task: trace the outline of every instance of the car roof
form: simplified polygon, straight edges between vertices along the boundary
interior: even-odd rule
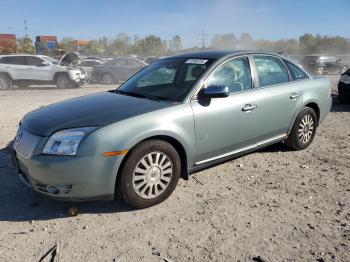
[[[2,57],[17,56],[37,56],[39,55],[31,54],[4,54],[6,55],[1,55]]]
[[[252,54],[261,55],[269,55],[284,58],[283,56],[278,54],[266,52],[258,50],[253,51],[249,50],[209,50],[207,51],[200,51],[184,53],[172,56],[166,57],[169,58],[196,58],[201,59],[199,58],[206,59],[220,59],[225,57],[229,57],[237,55],[248,55]]]
[[[207,51],[199,51],[184,53],[172,56],[170,57],[173,58],[200,58],[215,59],[219,59],[226,56],[239,54],[242,53],[251,53],[250,51],[242,50],[209,50]]]

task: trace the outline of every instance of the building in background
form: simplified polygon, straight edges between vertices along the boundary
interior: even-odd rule
[[[16,35],[14,34],[0,34],[0,54],[13,53],[15,53],[17,50],[17,42]]]

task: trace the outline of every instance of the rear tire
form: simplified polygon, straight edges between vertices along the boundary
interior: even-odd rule
[[[13,81],[12,80],[8,75],[4,74],[0,74],[0,89],[1,91],[8,90],[12,89],[13,85]]]
[[[130,206],[137,209],[146,208],[157,204],[167,199],[174,190],[180,177],[181,169],[181,163],[180,158],[175,148],[167,142],[160,140],[149,140],[140,143],[130,152],[122,169],[122,171],[117,179],[116,190],[119,197]]]
[[[295,121],[291,132],[285,143],[288,147],[294,150],[302,150],[308,147],[312,142],[316,133],[317,125],[318,122],[316,113],[313,109],[309,107],[305,107],[300,113]]]
[[[62,75],[64,74],[57,76],[56,79],[56,84],[59,89],[63,89],[72,88],[73,84],[69,76],[67,75]]]

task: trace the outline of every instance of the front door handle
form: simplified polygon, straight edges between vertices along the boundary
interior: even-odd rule
[[[301,95],[297,93],[292,93],[290,97],[290,99],[295,99],[299,97]]]
[[[242,111],[246,112],[254,110],[258,107],[257,106],[256,104],[251,105],[253,104],[246,104],[242,109]]]

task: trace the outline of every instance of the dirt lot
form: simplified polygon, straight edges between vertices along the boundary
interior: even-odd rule
[[[18,123],[25,113],[41,106],[68,98],[101,91],[109,88],[92,86],[76,90],[56,90],[52,89],[0,91],[0,261],[36,261],[58,242],[60,249],[60,260],[65,261],[350,261],[350,105],[339,105],[335,94],[333,110],[320,127],[313,144],[305,151],[297,152],[289,151],[282,143],[196,174],[187,182],[181,180],[174,193],[166,202],[148,209],[135,211],[118,201],[108,202],[73,203],[59,202],[42,197],[24,186],[16,175],[11,160],[8,145],[15,135]],[[70,218],[66,211],[71,207],[79,207],[80,215]],[[332,77],[333,83],[337,82],[337,77]]]

